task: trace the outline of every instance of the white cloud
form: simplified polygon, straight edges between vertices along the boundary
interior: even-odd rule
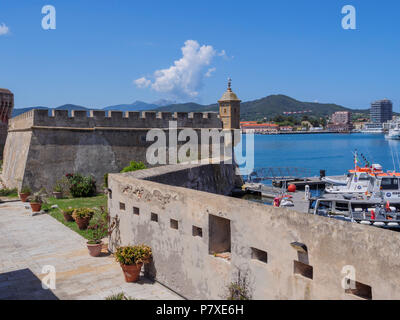
[[[216,51],[211,45],[200,45],[197,41],[191,40],[187,40],[182,48],[182,57],[178,60],[169,68],[158,70],[154,72],[154,80],[152,81],[144,77],[136,80],[134,82],[137,86],[141,88],[150,86],[155,91],[168,94],[177,98],[194,98],[198,96],[199,92],[203,85],[203,79],[210,76],[217,69],[209,67],[213,59],[216,55],[220,55]],[[225,55],[225,50],[221,52]]]
[[[9,29],[3,22],[0,26],[0,36],[3,35],[5,35],[9,33]]]
[[[151,85],[151,81],[146,79],[147,78],[143,77],[141,78],[140,78],[136,80],[134,80],[134,84],[138,87],[141,88],[145,88],[150,86]]]
[[[216,70],[215,66],[214,68],[210,68],[205,75],[205,77],[211,77],[212,76],[212,72],[213,74]]]
[[[225,57],[226,55],[226,54],[225,50],[223,50],[219,53],[217,54],[220,56]]]

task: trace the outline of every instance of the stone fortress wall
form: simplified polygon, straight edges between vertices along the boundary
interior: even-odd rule
[[[50,192],[58,180],[68,173],[74,173],[78,172],[86,175],[91,174],[96,178],[98,187],[102,186],[104,173],[118,172],[132,161],[141,161],[146,163],[146,151],[153,142],[146,142],[147,131],[158,127],[168,133],[170,121],[176,121],[178,131],[187,128],[192,128],[196,130],[209,129],[214,129],[222,130],[222,123],[217,113],[185,113],[127,112],[113,111],[109,112],[92,110],[89,115],[86,111],[72,111],[70,116],[66,110],[53,110],[51,115],[45,110],[32,110],[10,120],[7,141],[5,146],[2,179],[8,188],[12,188],[26,185],[37,191],[43,187]]]
[[[237,279],[238,270],[247,278],[253,299],[338,299],[342,300],[365,299],[400,299],[400,240],[399,233],[298,212],[225,196],[230,189],[225,186],[233,185],[232,168],[226,165],[179,165],[162,167],[124,174],[113,174],[109,176],[109,211],[112,219],[117,222],[117,227],[113,232],[109,242],[109,250],[114,251],[116,247],[143,243],[152,247],[154,258],[145,268],[145,273],[188,299],[219,299],[227,297],[227,286]],[[354,290],[343,287],[344,280],[351,270],[349,266],[354,268],[356,281]]]
[[[13,93],[9,90],[0,88],[0,157],[2,157],[4,148],[6,142],[8,129],[8,122],[11,117],[14,106],[14,97]]]

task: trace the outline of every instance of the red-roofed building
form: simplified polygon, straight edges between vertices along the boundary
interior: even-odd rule
[[[275,124],[269,123],[262,123],[260,124],[255,121],[250,121],[248,122],[241,122],[241,128],[243,133],[266,134],[277,134],[279,129],[279,126]]]
[[[291,126],[283,126],[279,128],[280,131],[285,132],[293,132],[293,127]]]

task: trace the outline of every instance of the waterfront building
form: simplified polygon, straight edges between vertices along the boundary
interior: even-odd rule
[[[352,130],[353,129],[352,118],[352,113],[348,111],[342,111],[338,112],[335,112],[331,117],[331,121],[328,125],[328,130],[334,131],[337,132],[348,132]]]
[[[253,133],[254,134],[277,134],[279,131],[279,127],[277,124],[265,123],[260,124],[256,122],[254,123],[243,122],[242,124],[241,122],[241,127],[242,133],[247,134]]]
[[[358,131],[363,130],[365,125],[368,122],[364,121],[358,121],[353,123],[353,128]]]
[[[218,101],[220,109],[220,118],[223,124],[223,129],[240,129],[240,106],[241,100],[237,96],[231,89],[231,80],[229,78],[227,91],[223,94],[222,98]]]
[[[282,132],[293,132],[293,127],[291,126],[283,126],[278,129]]]
[[[1,89],[0,87],[0,157],[2,158],[4,148],[7,136],[8,126],[8,120],[11,118],[12,112],[14,105],[14,96],[13,94],[10,90],[6,89]]]
[[[371,104],[370,117],[370,119],[372,123],[377,123],[382,124],[388,121],[391,121],[393,116],[393,106],[392,101],[388,100],[389,99],[385,99],[383,100],[376,101]]]
[[[361,131],[364,133],[375,133],[379,134],[384,133],[384,128],[382,123],[367,123],[364,125],[364,129]]]

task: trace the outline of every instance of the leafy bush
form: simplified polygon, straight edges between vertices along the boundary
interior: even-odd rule
[[[29,201],[32,203],[37,203],[41,204],[44,203],[44,199],[45,193],[46,193],[44,189],[39,190],[41,191],[34,193],[30,198],[29,196]]]
[[[63,178],[57,181],[55,186],[53,190],[55,192],[59,192],[63,193],[64,196],[69,196],[70,194],[71,196],[70,191],[71,184],[67,176],[64,176]]]
[[[147,169],[146,165],[142,162],[139,162],[131,161],[129,166],[125,167],[121,172],[122,173],[131,172],[140,170]]]
[[[135,246],[119,247],[115,253],[116,261],[124,265],[133,265],[141,263],[146,263],[152,256],[152,250],[150,247],[143,245],[138,245],[140,246]]]
[[[228,286],[228,293],[227,300],[251,300],[251,294],[249,288],[249,284],[246,276],[242,276],[240,270],[237,275],[237,279]]]
[[[73,216],[73,214],[75,210],[75,209],[70,207],[70,208],[62,210],[63,214],[70,216]]]
[[[104,186],[103,184],[104,188],[108,188],[108,178],[109,174],[107,172],[104,176]]]
[[[7,189],[0,189],[0,196],[7,197],[17,197],[18,195],[18,191],[15,187],[15,189],[11,189],[5,188]]]
[[[26,186],[24,186],[20,189],[20,193],[23,194],[30,194],[32,192],[30,188]]]
[[[71,195],[75,198],[90,197],[96,195],[96,183],[93,177],[89,176],[84,176],[78,173],[76,174],[67,174],[66,177],[68,180],[70,185],[69,188]]]
[[[56,184],[53,189],[54,192],[61,193],[63,192],[63,188],[62,188],[61,184],[57,183]]]
[[[106,297],[105,300],[137,300],[132,298],[128,296],[127,296],[122,292],[117,294],[116,294]]]
[[[89,218],[90,220],[93,216],[95,212],[93,209],[87,208],[77,208],[79,209],[75,209],[72,215],[72,216],[75,220],[78,218],[84,219]]]
[[[88,244],[99,244],[103,241],[101,240],[108,235],[108,231],[107,212],[106,214],[105,212],[106,216],[104,216],[104,212],[102,208],[100,211],[96,212],[94,216],[91,221],[91,224],[88,229],[93,231],[91,232],[93,233],[89,233],[88,237],[89,239]]]

